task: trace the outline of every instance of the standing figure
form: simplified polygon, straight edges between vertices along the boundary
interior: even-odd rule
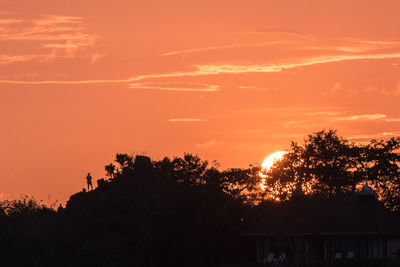
[[[87,180],[88,192],[89,190],[89,188],[90,186],[93,191],[92,181],[92,178],[89,172],[86,178]]]

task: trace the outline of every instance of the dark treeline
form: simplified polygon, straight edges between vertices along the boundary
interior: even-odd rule
[[[292,141],[290,149],[283,159],[275,165],[269,172],[265,173],[268,193],[273,196],[283,200],[289,199],[295,190],[301,189],[305,192],[314,195],[329,197],[344,194],[355,193],[368,175],[369,184],[374,188],[379,200],[388,208],[394,210],[399,210],[400,196],[400,137],[385,140],[374,140],[363,143],[353,143],[344,138],[337,135],[335,130],[317,132],[307,137],[302,146]]]
[[[240,234],[253,222],[275,217],[276,209],[283,203],[289,203],[295,190],[303,190],[308,197],[319,199],[335,195],[353,193],[365,177],[367,167],[372,185],[376,188],[382,204],[395,211],[399,206],[398,171],[400,140],[375,141],[362,145],[352,144],[332,131],[321,131],[307,137],[303,146],[292,143],[291,150],[269,172],[265,173],[267,190],[260,190],[260,168],[218,170],[217,164],[211,164],[192,154],[186,154],[182,157],[152,161],[148,157],[117,154],[114,163],[105,166],[106,177],[98,180],[97,189],[87,192],[83,191],[71,196],[65,207],[55,210],[28,198],[2,202],[0,206],[0,266],[205,266],[219,266],[232,263],[254,261],[256,249]],[[276,223],[281,224],[290,223],[288,218]],[[281,201],[274,201],[278,196]],[[297,213],[294,207],[293,216]]]

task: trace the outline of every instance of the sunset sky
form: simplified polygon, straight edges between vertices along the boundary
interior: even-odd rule
[[[346,0],[327,1],[313,0],[253,0],[249,1],[223,0],[155,0],[137,1],[115,0],[0,0],[0,200],[25,194],[47,201],[65,201],[69,196],[85,187],[85,175],[90,171],[95,181],[104,175],[104,166],[113,160],[116,153],[143,153],[157,160],[165,156],[182,156],[184,152],[196,153],[204,159],[218,160],[223,168],[242,167],[261,162],[271,153],[288,148],[291,140],[300,141],[308,134],[321,129],[337,129],[339,134],[355,141],[364,141],[373,138],[385,138],[400,135],[400,1]]]

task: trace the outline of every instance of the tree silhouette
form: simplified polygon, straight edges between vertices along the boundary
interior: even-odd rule
[[[106,176],[107,176],[112,179],[113,177],[114,179],[114,173],[116,169],[116,166],[112,163],[109,164],[105,166]]]
[[[375,188],[385,205],[393,209],[397,209],[400,198],[399,190],[400,138],[392,138],[386,141],[373,140],[366,144],[350,142],[346,139],[337,135],[336,131],[331,130],[327,131],[323,130],[307,136],[302,146],[292,141],[291,147],[287,154],[266,173],[267,194],[282,200],[288,199],[293,195],[294,191],[300,188],[305,193],[328,196],[355,192],[357,188],[365,179],[367,174],[370,182]]]

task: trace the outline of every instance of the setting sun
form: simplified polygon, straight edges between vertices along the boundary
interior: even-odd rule
[[[273,166],[276,161],[282,159],[283,157],[287,152],[285,151],[278,151],[268,156],[263,162],[261,166],[263,171],[267,171]]]
[[[271,154],[266,158],[265,159],[261,165],[262,169],[259,173],[259,175],[261,178],[260,186],[263,191],[266,189],[265,186],[266,177],[265,172],[268,172],[270,168],[274,165],[275,162],[283,158],[283,156],[288,152],[284,151],[278,151]]]

